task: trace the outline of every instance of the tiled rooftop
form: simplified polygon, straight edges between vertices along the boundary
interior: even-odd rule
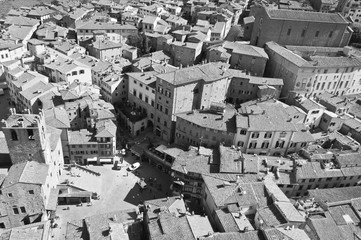
[[[12,166],[9,170],[8,174],[4,181],[1,188],[5,188],[17,183],[21,183],[38,184],[40,185],[45,184],[46,179],[48,175],[48,170],[49,166],[46,164],[39,163],[34,161],[26,161],[28,162],[24,162],[13,165]]]
[[[361,198],[361,186],[355,186],[355,187],[333,188],[325,189],[321,189],[307,190],[309,191],[309,195],[312,199],[313,197],[319,202],[327,202],[328,205],[331,205],[346,201],[351,201],[351,199]]]
[[[202,127],[230,133],[231,132],[236,132],[235,117],[236,109],[228,104],[225,110],[223,118],[222,114],[209,110],[193,110],[192,112],[188,112],[178,113],[177,116],[178,117]]]
[[[297,21],[321,22],[328,23],[336,23],[347,24],[346,20],[341,14],[337,13],[323,13],[313,12],[301,11],[287,10],[271,9],[267,9],[266,7],[266,11],[271,19],[283,19]]]

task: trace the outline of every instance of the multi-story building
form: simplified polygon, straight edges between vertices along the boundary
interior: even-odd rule
[[[2,41],[4,40],[0,41],[0,63],[12,60],[20,59],[21,57],[25,52],[25,50],[22,44],[13,43],[12,41]]]
[[[343,47],[347,45],[350,39],[352,32],[348,22],[343,16],[338,13],[325,13],[302,11],[272,9],[265,7],[255,6],[255,21],[253,27],[252,35],[250,41],[252,45],[263,47],[268,41],[273,41],[281,45],[321,46],[326,47]]]
[[[328,110],[339,115],[343,115],[349,112],[350,108],[352,107],[355,102],[350,99],[346,98],[341,98],[336,95],[332,94],[328,92],[325,92],[321,94],[316,96],[316,98],[317,102],[323,106]]]
[[[343,95],[360,93],[361,87],[359,79],[361,74],[361,60],[349,47],[341,48],[308,47],[296,46],[288,46],[285,48],[274,42],[268,42],[265,49],[269,56],[269,59],[266,71],[266,76],[281,78],[285,80],[281,95],[285,97],[295,97],[298,93],[315,96],[326,91],[339,96]]]
[[[227,95],[227,102],[238,105],[241,103],[258,98],[266,98],[266,97],[278,99],[283,87],[283,79],[279,78],[269,78],[253,76],[249,75],[244,72],[239,70],[230,69],[228,70],[232,75],[232,80],[231,80]]]
[[[42,107],[40,106],[34,106],[35,101],[33,97],[28,97],[32,99],[24,98],[24,96],[35,95],[39,96],[43,93],[42,90],[49,90],[53,88],[48,84],[48,77],[45,76],[39,73],[20,66],[16,63],[9,65],[4,65],[5,75],[6,81],[8,85],[10,92],[10,98],[13,103],[16,107],[18,111],[22,111],[26,109],[38,111],[37,107]],[[41,84],[42,87],[38,88]],[[26,90],[29,94],[25,93]]]
[[[361,7],[360,3],[356,0],[341,0],[339,1],[338,2],[337,8],[336,10],[341,13],[346,17],[350,17],[356,22],[360,22],[361,20]]]
[[[56,92],[57,88],[53,83],[48,83],[41,81],[37,83],[36,83],[32,86],[20,92],[18,96],[18,103],[17,108],[21,111],[25,111],[23,110],[29,109],[31,113],[37,114],[42,109],[44,104],[41,98],[46,95],[49,94]]]
[[[120,102],[126,99],[127,95],[127,91],[125,87],[125,81],[124,76],[116,73],[111,73],[105,76],[104,77],[104,78],[99,81],[100,93],[105,101],[112,103]]]
[[[125,43],[130,36],[134,36],[138,34],[138,30],[135,26],[127,25],[122,25],[112,22],[102,22],[92,21],[88,21],[76,28],[77,34],[77,41],[80,42],[85,41],[93,37],[93,32],[99,30],[104,30],[109,38],[110,41],[117,43]]]
[[[308,155],[311,161],[297,160],[297,166],[295,172],[295,182],[298,184],[294,188],[292,195],[299,197],[307,194],[308,190],[312,189],[325,188],[346,187],[359,185],[361,177],[360,170],[360,154],[357,152],[334,152],[336,153],[321,149],[322,151],[319,150],[312,155]]]
[[[60,53],[60,52],[54,50],[48,49],[50,53],[45,53],[43,58],[44,64],[38,66],[38,70],[48,76],[52,82],[65,82],[70,84],[74,82],[89,83],[89,85],[92,81],[91,74],[91,69],[89,65],[83,64],[79,59],[79,61]],[[86,58],[85,54],[80,54],[84,59]]]
[[[119,59],[122,55],[122,46],[124,46],[120,43],[116,43],[108,40],[103,40],[97,39],[97,40],[93,42],[88,46],[89,54],[94,57],[103,61]]]
[[[78,131],[69,131],[69,138],[70,161],[75,162],[81,164],[86,164],[92,162],[100,163],[105,162],[112,162],[115,155],[116,147],[116,126],[112,120],[104,120],[96,123],[95,129],[96,129],[95,133],[89,131],[85,129],[82,129]]]
[[[61,174],[61,170],[63,166],[63,154],[60,136],[62,131],[46,126],[45,118],[42,112],[38,114],[16,114],[15,109],[11,109],[11,114],[5,122],[5,127],[2,128],[6,138],[11,160],[13,164],[24,162],[31,160],[50,165],[52,170],[54,168],[55,174]]]
[[[266,64],[269,58],[265,51],[261,48],[249,45],[236,43],[229,43],[224,46],[231,54],[230,63],[232,68],[238,69],[250,72],[251,75],[259,76],[263,76],[266,66]]]
[[[169,142],[174,142],[176,114],[182,112],[190,111],[194,109],[208,109],[213,102],[224,102],[230,80],[230,74],[225,70],[229,65],[222,63],[210,63],[181,69],[168,73],[164,73],[157,75],[155,101],[156,108],[154,117],[155,121],[154,126],[154,131],[157,136],[161,136],[165,140]]]
[[[1,184],[0,189],[2,193],[0,196],[1,202],[1,209],[2,213],[0,219],[0,228],[11,228],[38,222],[48,220],[50,215],[51,210],[49,206],[51,190],[56,188],[57,180],[56,181],[57,175],[50,171],[50,167],[48,164],[40,163],[33,161],[25,161],[14,165],[10,168],[8,174]]]
[[[191,145],[195,146],[216,147],[220,144],[223,144],[227,146],[233,145],[236,132],[236,122],[234,121],[237,110],[233,106],[217,103],[219,104],[212,104],[210,109],[189,111],[176,114],[176,122],[175,143],[181,145],[187,146]]]
[[[129,86],[128,97],[129,102],[133,105],[133,107],[138,109],[143,112],[145,112],[148,118],[152,123],[154,122],[155,108],[155,85],[157,80],[155,76],[157,73],[153,71],[149,71],[151,72],[128,73],[128,82]]]
[[[296,125],[293,120],[280,102],[270,100],[272,101],[258,102],[250,102],[242,104],[239,110],[240,115],[236,115],[236,123],[237,129],[235,139],[234,141],[241,151],[248,154],[269,155],[278,156],[285,155],[291,152],[296,152],[302,148],[307,146],[309,142],[313,141],[313,137],[309,137],[310,133],[301,131]]]
[[[297,96],[297,97],[292,100],[294,101],[290,101],[291,104],[303,110],[306,114],[306,116],[304,120],[305,125],[309,126],[312,129],[316,128],[319,126],[322,117],[326,108],[312,99],[301,96]]]
[[[161,14],[164,10],[162,6],[158,4],[152,4],[152,5],[141,7],[138,10],[138,14],[142,16],[160,16]]]
[[[190,66],[199,63],[201,59],[201,55],[203,43],[201,42],[195,43],[187,42],[185,43],[176,41],[171,43],[171,51],[173,58],[173,65],[178,67],[179,66]]]

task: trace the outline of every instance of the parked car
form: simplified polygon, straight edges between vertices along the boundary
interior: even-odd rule
[[[128,170],[133,171],[139,168],[140,167],[140,163],[138,162],[137,162],[133,164],[128,167]]]

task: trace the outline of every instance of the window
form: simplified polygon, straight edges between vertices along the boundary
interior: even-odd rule
[[[289,28],[287,32],[287,36],[289,36],[291,33],[291,28]]]
[[[164,121],[164,126],[167,127],[167,123],[168,122]]]
[[[11,132],[11,138],[13,141],[17,141],[18,139],[16,131],[12,129]]]
[[[318,37],[319,35],[319,31],[317,31],[316,30],[315,37]]]
[[[306,31],[307,30],[303,29],[301,35],[301,37],[304,37],[305,35]]]
[[[72,74],[72,76],[77,75],[77,71],[73,71]]]
[[[257,146],[257,142],[250,142],[249,147],[250,149],[258,147]]]
[[[264,136],[264,138],[271,138],[272,136],[272,132],[266,132]]]
[[[84,74],[86,72],[84,70],[80,70],[79,73],[80,74]]]
[[[13,197],[13,194],[11,193],[6,194],[9,196],[7,197]]]
[[[246,135],[247,131],[248,130],[242,129],[240,132],[241,135]]]
[[[297,145],[298,144],[293,142],[290,144],[290,148],[296,147]]]
[[[310,113],[312,114],[318,114],[319,112],[319,110],[315,110]]]
[[[329,36],[327,37],[331,38],[333,34],[333,31],[330,31]]]
[[[269,146],[269,142],[267,141],[265,142],[263,142],[261,146],[261,148],[268,148]]]
[[[29,140],[34,140],[34,134],[33,129],[27,129],[28,137]]]
[[[242,147],[244,146],[244,142],[242,141],[238,141],[237,146]]]
[[[303,142],[302,144],[301,142],[301,147],[305,147],[307,144],[307,142]]]
[[[21,214],[22,213],[26,213],[26,211],[25,207],[20,207]]]
[[[30,194],[34,194],[34,190],[29,190],[28,193]]]
[[[259,137],[259,133],[258,132],[254,132],[253,134],[252,132],[251,138],[258,138]]]
[[[17,207],[13,207],[13,210],[14,214],[17,214],[15,215],[19,214],[19,211]]]

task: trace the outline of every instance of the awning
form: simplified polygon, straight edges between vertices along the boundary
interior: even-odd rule
[[[87,162],[97,162],[97,157],[93,157],[91,158],[87,158]]]
[[[135,155],[139,157],[143,154],[144,151],[141,147],[137,145],[133,145],[130,150],[131,150],[131,152]]]
[[[109,158],[100,158],[100,163],[109,162],[111,162],[113,160]]]
[[[163,150],[167,149],[167,146],[163,145],[159,145],[155,150],[159,151],[159,152],[163,153]]]
[[[81,192],[77,192],[65,193],[59,194],[59,197],[66,197],[64,198],[71,197],[80,197],[78,198],[85,197],[90,197],[92,196],[92,192],[86,191],[79,191]]]

